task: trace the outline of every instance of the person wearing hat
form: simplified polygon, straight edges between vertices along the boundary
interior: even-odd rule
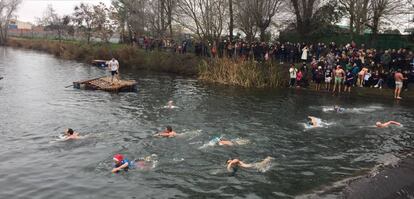
[[[347,91],[350,93],[351,92],[351,88],[353,84],[354,80],[354,75],[351,70],[349,70],[346,72],[345,83],[345,87],[344,92],[348,92]]]
[[[316,87],[316,91],[319,91],[321,86],[321,83],[323,79],[324,74],[323,73],[322,66],[318,66],[318,67],[315,71],[315,79]]]
[[[129,168],[132,168],[133,164],[128,159],[124,158],[124,156],[120,154],[116,154],[115,156],[114,154],[113,160],[115,163],[115,168],[112,169],[112,173],[116,173],[122,170],[128,171]]]

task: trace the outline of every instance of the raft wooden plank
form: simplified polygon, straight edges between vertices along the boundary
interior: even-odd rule
[[[137,81],[133,80],[114,80],[114,84],[111,83],[111,78],[107,77],[99,77],[101,78],[97,78],[93,79],[73,82],[75,88],[81,89],[82,88],[93,90],[101,90],[111,92],[115,92],[132,91],[136,90]]]

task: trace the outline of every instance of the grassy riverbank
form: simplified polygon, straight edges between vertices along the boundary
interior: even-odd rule
[[[104,44],[98,43],[92,44],[88,44],[76,41],[62,41],[33,39],[11,38],[8,41],[7,45],[11,47],[15,47],[43,51],[54,55],[57,57],[70,60],[76,60],[82,62],[89,63],[93,60],[98,59],[108,60],[115,56],[118,59],[122,67],[126,67],[131,69],[155,71],[156,72],[164,72],[192,76],[196,76],[198,73],[198,67],[201,63],[202,59],[192,54],[180,54],[155,51],[150,52],[127,45],[115,44]]]
[[[36,39],[10,38],[7,46],[43,51],[54,55],[60,58],[88,63],[96,59],[101,59],[108,60],[113,57],[118,59],[122,67],[126,67],[130,69],[145,70],[178,74],[192,76],[197,76],[203,81],[215,83],[253,88],[261,88],[266,87],[270,88],[281,87],[287,83],[285,72],[280,66],[270,63],[262,64],[251,61],[242,61],[230,59],[211,59],[198,57],[191,53],[187,54],[180,54],[168,52],[154,51],[149,52],[128,45],[116,44],[104,44],[100,43],[88,44],[77,41],[61,41]]]
[[[155,51],[148,52],[144,50],[135,48],[128,45],[116,44],[102,44],[100,43],[88,44],[77,41],[62,41],[34,39],[10,38],[8,42],[8,46],[42,51],[55,55],[56,57],[88,63],[95,59],[104,59],[108,60],[113,56],[117,58],[123,68],[161,72],[197,77],[201,80],[206,82],[251,88],[271,88],[286,87],[288,82],[288,65],[279,65],[271,62],[259,63],[252,61],[245,61],[229,59],[220,59],[200,58],[191,53],[185,55],[176,53]],[[351,94],[352,96],[367,97],[378,97],[392,100],[394,90],[388,89],[381,90],[372,88],[354,88]],[[409,92],[403,92],[404,100],[414,100],[414,93],[411,87]],[[310,92],[321,93],[314,91],[314,87],[312,84],[307,91]],[[342,95],[350,95],[345,93]]]

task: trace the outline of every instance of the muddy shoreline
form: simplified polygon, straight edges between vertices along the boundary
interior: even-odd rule
[[[345,198],[354,199],[364,198],[365,199],[393,199],[414,198],[414,157],[411,155],[401,160],[397,164],[393,164],[380,168],[378,172],[372,172],[369,174],[351,181],[345,188],[343,192]]]

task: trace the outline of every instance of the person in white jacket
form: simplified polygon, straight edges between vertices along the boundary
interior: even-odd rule
[[[301,58],[303,61],[307,61],[308,57],[308,52],[309,50],[307,46],[305,46],[302,50],[302,54]]]

